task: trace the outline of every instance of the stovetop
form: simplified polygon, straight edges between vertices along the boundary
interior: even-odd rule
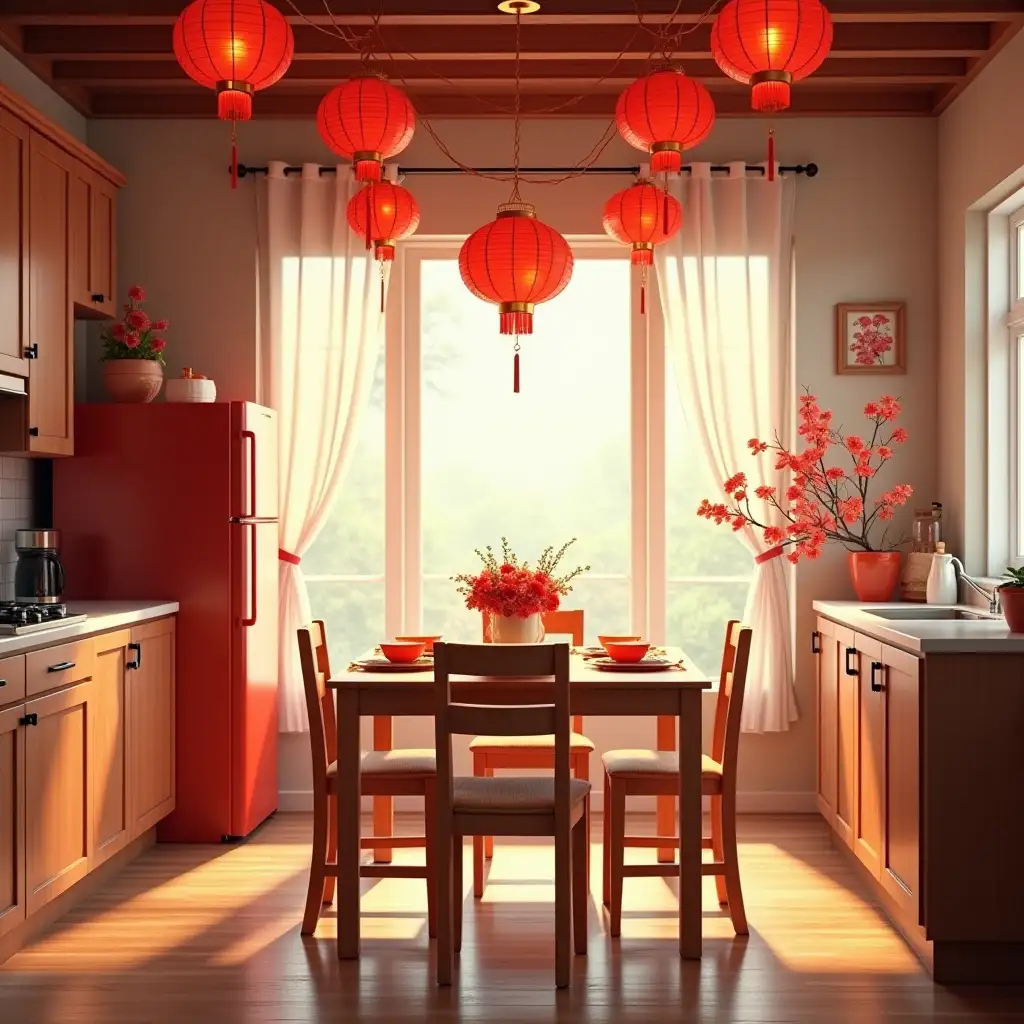
[[[86,615],[70,615],[65,604],[21,604],[10,602],[0,602],[0,636],[15,636],[77,624],[86,620]]]

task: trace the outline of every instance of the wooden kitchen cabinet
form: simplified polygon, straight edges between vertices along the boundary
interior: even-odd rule
[[[130,633],[127,629],[97,636],[93,667],[91,769],[93,788],[93,827],[95,867],[126,846],[131,837],[130,778],[126,745],[128,736],[128,674]]]
[[[127,673],[128,687],[130,754],[129,776],[131,781],[130,809],[132,838],[147,830],[173,810],[175,802],[175,619],[165,618],[133,627]]]
[[[839,758],[838,705],[839,644],[836,637],[834,624],[825,619],[819,619],[813,640],[812,649],[817,657],[817,729],[818,733],[817,788],[816,802],[821,815],[834,827],[838,800],[838,764]]]
[[[25,836],[26,908],[31,915],[85,876],[89,871],[93,845],[93,823],[90,739],[92,682],[85,682],[23,704],[27,721],[25,728]]]
[[[859,654],[855,645],[855,635],[848,628],[832,624],[838,647],[837,691],[837,788],[834,827],[838,836],[852,849],[854,844],[854,826],[856,802],[857,741],[856,724],[859,674]]]
[[[3,183],[0,193],[0,308],[4,311],[0,321],[0,372],[21,377],[28,377],[28,361],[25,357],[27,329],[26,313],[27,308],[28,257],[26,212],[28,208],[29,144],[30,129],[24,122],[0,109],[0,179]]]
[[[0,711],[0,937],[25,921],[27,914],[26,906],[24,837],[25,825],[25,731],[19,723],[24,711],[22,704]]]
[[[853,851],[876,879],[880,878],[884,842],[886,709],[883,680],[882,645],[874,639],[856,633],[855,644],[858,656],[857,698],[855,718],[856,748],[854,830]]]
[[[114,291],[116,279],[115,249],[116,227],[116,188],[89,168],[80,165],[75,168],[70,181],[70,295],[77,315],[87,317],[114,317],[116,310]]]

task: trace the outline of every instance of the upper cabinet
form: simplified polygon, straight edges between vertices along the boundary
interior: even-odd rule
[[[0,453],[48,456],[73,455],[74,318],[112,318],[116,308],[116,195],[125,180],[112,166],[0,85],[0,172],[4,186],[0,193],[0,307],[5,311],[0,333],[0,413]]]

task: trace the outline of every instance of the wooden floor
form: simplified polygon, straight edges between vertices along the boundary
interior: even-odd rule
[[[313,940],[299,937],[311,826],[309,815],[280,814],[239,847],[157,846],[56,925],[47,935],[0,967],[0,1021],[4,1024],[220,1024],[366,1020],[398,1022],[467,1020],[549,1022],[813,1022],[817,1024],[934,1021],[1024,1021],[1024,989],[944,989],[934,985],[903,942],[863,896],[817,816],[741,818],[740,854],[751,935],[738,941],[716,903],[711,878],[704,885],[705,956],[699,964],[678,959],[673,891],[664,879],[626,879],[623,939],[610,942],[599,900],[600,872],[594,871],[588,957],[575,959],[573,985],[559,994],[553,986],[552,850],[541,845],[499,845],[484,900],[475,902],[467,892],[464,947],[456,987],[438,991],[426,933],[424,884],[416,880],[367,881],[363,888],[364,954],[359,962],[337,962],[333,912],[329,910]],[[638,861],[654,853],[637,849]]]

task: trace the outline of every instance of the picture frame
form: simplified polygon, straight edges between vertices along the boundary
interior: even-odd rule
[[[840,303],[836,305],[836,373],[841,375],[850,374],[903,374],[907,372],[906,337],[906,303],[901,301],[880,301],[874,302]]]

